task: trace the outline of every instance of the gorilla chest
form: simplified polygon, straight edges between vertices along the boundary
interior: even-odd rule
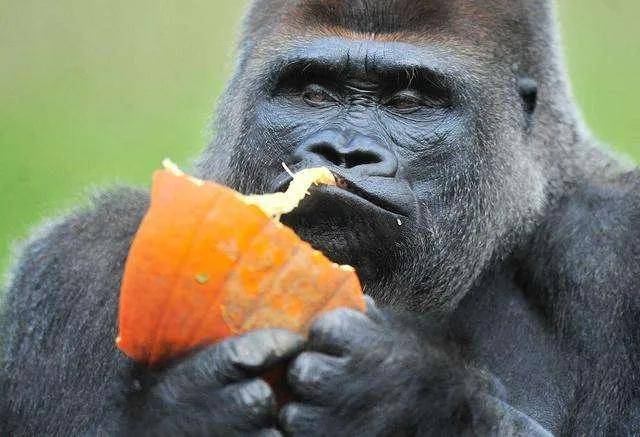
[[[575,375],[570,369],[570,353],[564,350],[551,329],[543,318],[529,303],[522,292],[512,281],[502,278],[473,291],[461,302],[452,319],[452,326],[462,345],[471,364],[488,371],[498,378],[506,390],[508,403],[534,419],[554,433],[558,431],[567,413],[575,385]]]

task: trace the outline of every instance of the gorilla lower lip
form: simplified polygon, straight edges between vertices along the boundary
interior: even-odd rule
[[[338,194],[338,192],[346,193],[378,208],[390,214],[403,217],[408,217],[408,213],[402,208],[386,200],[381,196],[370,193],[368,190],[362,188],[355,183],[343,176],[332,171],[337,184],[333,187],[322,186],[312,188],[313,191],[322,190],[327,190],[332,191]],[[292,178],[286,173],[278,178],[279,182],[276,186],[276,191],[285,191]]]
[[[338,183],[336,186],[363,199],[372,204],[386,211],[395,215],[404,216],[408,215],[403,210],[379,197],[373,195],[357,186],[353,183],[345,179],[342,179],[342,184]]]
[[[348,188],[342,188],[336,185],[337,186],[328,186],[312,187],[313,191],[321,192],[327,194],[328,194],[337,199],[341,198],[352,203],[355,201],[355,205],[359,205],[364,209],[375,209],[384,214],[402,217],[406,217],[405,214],[390,209],[385,206],[362,195]]]

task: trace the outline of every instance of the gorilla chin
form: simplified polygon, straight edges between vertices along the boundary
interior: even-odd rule
[[[362,281],[369,288],[382,282],[387,282],[400,271],[406,271],[402,266],[406,262],[404,254],[413,243],[415,232],[415,209],[408,205],[402,205],[402,209],[390,206],[371,197],[367,198],[350,190],[332,186],[312,187],[311,192],[292,213],[283,216],[282,222],[296,231],[299,236],[337,263],[353,265],[357,270]]]

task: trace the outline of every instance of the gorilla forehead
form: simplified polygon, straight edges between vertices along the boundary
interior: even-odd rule
[[[275,47],[288,41],[294,42],[317,36],[336,36],[354,39],[375,39],[391,41],[399,41],[421,45],[427,43],[445,44],[478,59],[494,62],[516,64],[521,68],[534,72],[556,70],[556,50],[553,43],[556,39],[554,28],[555,17],[552,0],[309,0],[254,0],[245,23],[244,48]]]
[[[551,6],[551,0],[358,0],[255,0],[253,11],[258,13],[259,19],[254,24],[264,24],[265,15],[271,15],[270,23],[279,17],[285,25],[309,29],[309,27],[332,28],[360,33],[377,34],[382,37],[392,34],[432,34],[437,35],[456,34],[468,37],[468,32],[472,29],[474,38],[490,39],[506,36],[492,31],[507,29],[521,33],[536,26],[543,18],[548,17]]]

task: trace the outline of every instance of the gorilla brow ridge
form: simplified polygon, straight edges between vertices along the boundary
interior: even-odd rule
[[[380,83],[392,83],[398,86],[409,87],[415,84],[417,88],[422,88],[429,92],[448,100],[448,95],[453,86],[454,78],[431,67],[426,65],[407,64],[400,61],[378,57],[365,56],[366,62],[360,62],[346,54],[335,53],[325,57],[297,56],[284,56],[272,62],[267,66],[266,85],[269,90],[276,90],[280,85],[293,83],[308,78],[319,79],[336,83],[344,82],[346,77],[374,80]]]

